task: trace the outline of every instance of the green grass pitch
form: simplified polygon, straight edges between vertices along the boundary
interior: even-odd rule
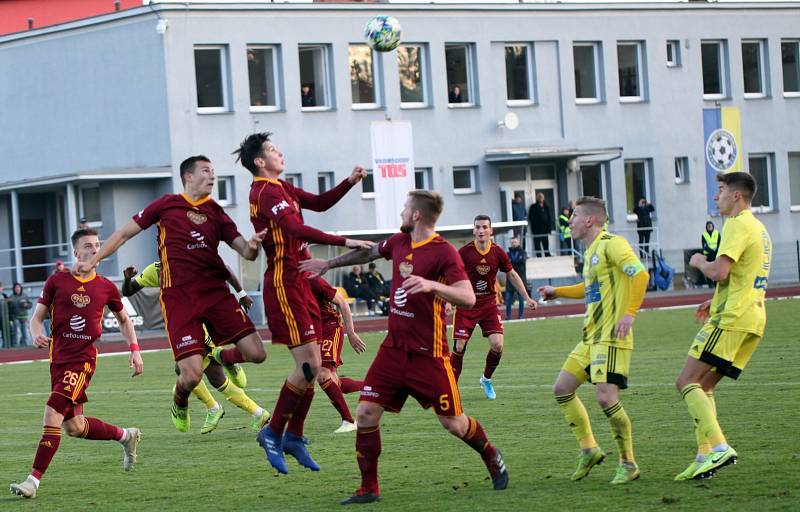
[[[549,389],[579,334],[581,318],[567,318],[507,324],[505,354],[494,379],[499,399],[487,402],[477,384],[488,345],[479,335],[471,339],[461,379],[462,400],[466,413],[480,419],[490,438],[504,453],[511,480],[506,492],[493,492],[479,455],[443,430],[430,411],[424,411],[410,398],[402,414],[385,414],[382,426],[383,451],[380,462],[382,503],[363,507],[378,510],[589,510],[796,510],[800,503],[800,443],[798,329],[793,319],[800,310],[800,300],[769,301],[767,335],[738,383],[724,379],[717,392],[720,424],[740,456],[739,464],[723,469],[712,481],[672,482],[672,478],[690,462],[695,450],[690,418],[673,384],[697,328],[690,309],[641,312],[635,326],[635,348],[629,388],[620,395],[633,423],[635,449],[643,478],[627,486],[610,487],[617,455],[607,422],[589,384],[578,391],[592,418],[595,436],[610,456],[583,481],[570,482],[577,454],[577,445]],[[306,435],[312,439],[310,451],[323,468],[318,474],[306,471],[289,458],[290,475],[277,477],[268,465],[249,428],[249,417],[229,403],[219,429],[208,435],[199,435],[205,411],[196,399],[191,398],[192,432],[182,435],[171,426],[169,410],[174,375],[169,351],[144,354],[145,374],[132,381],[125,356],[102,357],[90,387],[86,414],[122,426],[138,426],[144,434],[135,471],[127,474],[121,470],[122,449],[116,443],[64,438],[35,500],[25,501],[9,494],[0,494],[0,510],[11,510],[328,510],[358,487],[358,471],[354,455],[354,434],[332,434],[341,420],[319,388],[307,422]],[[0,426],[0,485],[26,478],[41,431],[42,410],[49,391],[49,374],[46,362],[0,366],[0,385],[5,397]],[[269,346],[265,365],[247,365],[251,397],[271,410],[279,387],[292,365],[286,348]],[[341,374],[361,378],[381,341],[380,334],[367,335],[368,353],[358,357],[345,345]],[[357,396],[347,396],[354,413]]]

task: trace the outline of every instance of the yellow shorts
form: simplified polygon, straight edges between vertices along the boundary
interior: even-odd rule
[[[751,333],[727,330],[716,327],[710,323],[705,323],[695,337],[687,355],[713,366],[716,372],[736,380],[751,358],[761,339],[761,336]]]
[[[569,355],[563,366],[562,370],[572,374],[582,383],[588,381],[594,384],[601,383],[614,383],[621,389],[626,389],[632,350],[616,347],[601,343],[593,344],[586,344],[581,341]]]

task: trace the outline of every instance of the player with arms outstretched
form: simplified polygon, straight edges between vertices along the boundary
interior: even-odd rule
[[[694,423],[698,449],[696,459],[681,473],[676,476],[676,481],[712,477],[718,469],[737,462],[738,454],[728,443],[717,421],[714,389],[724,376],[737,380],[759,344],[766,324],[765,296],[771,264],[772,244],[766,228],[752,213],[751,205],[757,186],[752,176],[745,172],[718,173],[719,190],[714,198],[721,215],[726,217],[716,261],[708,262],[703,254],[695,254],[689,262],[717,285],[712,299],[704,302],[697,309],[697,319],[705,322],[693,341],[686,361],[676,383]]]
[[[282,386],[269,424],[260,431],[257,440],[265,452],[269,462],[279,473],[288,474],[284,453],[289,453],[303,466],[315,471],[320,469],[306,448],[308,441],[303,435],[305,419],[314,396],[314,386],[322,363],[318,346],[320,311],[307,279],[297,268],[300,259],[307,257],[307,243],[314,243],[345,246],[352,248],[368,247],[373,244],[327,234],[304,224],[302,209],[324,212],[333,206],[367,174],[363,168],[357,166],[348,177],[335,187],[317,196],[280,179],[284,169],[284,156],[270,140],[270,132],[248,135],[234,153],[239,161],[254,176],[250,191],[250,218],[257,232],[265,234],[262,244],[267,258],[262,295],[273,344],[283,344],[289,348],[296,365]],[[233,351],[216,349],[213,353],[214,359],[223,364],[238,362]]]
[[[582,197],[577,201],[570,223],[572,237],[583,242],[586,248],[584,255],[583,282],[570,286],[559,287],[545,286],[539,288],[540,296],[546,300],[559,297],[584,299],[586,306],[582,339],[568,357],[553,387],[555,397],[581,448],[577,468],[571,478],[576,481],[584,478],[594,466],[602,462],[606,456],[594,438],[586,409],[576,394],[577,388],[587,381],[595,384],[597,401],[609,420],[619,454],[619,464],[611,484],[623,484],[639,478],[640,470],[634,459],[631,422],[619,399],[619,389],[626,389],[633,344],[633,324],[644,297],[649,279],[648,273],[625,239],[608,233],[603,228],[607,215],[604,201],[593,197]]]
[[[384,411],[400,412],[408,396],[412,396],[425,408],[433,408],[442,426],[479,453],[489,472],[495,490],[506,489],[509,478],[501,453],[488,439],[480,423],[475,419],[464,414],[449,355],[446,326],[445,305],[448,301],[457,307],[470,308],[475,304],[475,296],[461,260],[455,248],[435,232],[435,224],[443,209],[442,197],[434,192],[416,190],[410,192],[401,215],[401,231],[373,248],[354,251],[329,261],[309,260],[301,264],[301,268],[313,273],[324,273],[327,269],[371,261],[380,257],[392,260],[393,271],[388,333],[364,380],[357,415],[356,456],[361,474],[361,487],[341,504],[367,503],[379,500],[378,459],[381,452],[380,421]]]
[[[501,359],[504,345],[503,327],[497,306],[496,278],[498,271],[506,272],[511,285],[517,288],[528,306],[535,309],[538,303],[528,295],[525,285],[513,267],[507,253],[499,246],[492,242],[493,231],[490,217],[486,215],[477,215],[474,220],[473,227],[474,240],[459,249],[459,254],[463,261],[476,297],[476,303],[473,309],[455,309],[453,324],[454,347],[451,359],[456,379],[460,376],[467,344],[476,326],[480,325],[483,336],[489,340],[490,349],[487,354],[484,371],[479,382],[487,398],[493,401],[496,397],[492,377]]]
[[[90,261],[76,264],[75,271],[85,272],[95,268],[99,262],[115,253],[126,241],[154,224],[158,227],[157,238],[161,269],[161,303],[168,339],[180,371],[176,383],[171,414],[173,424],[179,431],[186,432],[190,427],[188,397],[202,379],[205,348],[204,325],[217,345],[234,344],[239,358],[235,362],[262,362],[267,358],[262,341],[244,310],[225,284],[229,273],[218,252],[219,242],[225,242],[241,256],[251,261],[256,259],[263,232],[245,240],[232,220],[211,197],[215,179],[214,167],[207,157],[197,154],[180,163],[180,175],[184,188],[183,193],[165,195],[149,204],[121,228],[114,232]]]
[[[135,376],[142,373],[143,365],[133,324],[125,311],[117,287],[107,279],[91,270],[76,275],[69,272],[58,272],[51,275],[46,282],[30,323],[31,335],[37,348],[50,348],[51,393],[44,410],[43,433],[37,448],[31,472],[24,482],[11,484],[10,489],[12,493],[28,498],[36,497],[40,481],[59,447],[62,427],[69,436],[95,440],[112,440],[121,443],[124,450],[123,468],[126,472],[132,469],[136,460],[136,452],[141,436],[139,429],[133,427],[124,429],[84,415],[84,405],[88,400],[86,391],[95,372],[97,352],[95,342],[101,337],[101,325],[104,309],[107,305],[119,322],[120,330],[130,350],[129,362]],[[90,229],[79,229],[70,237],[77,262],[88,262],[100,247],[97,231]],[[43,323],[49,312],[51,320],[51,338],[45,337]]]

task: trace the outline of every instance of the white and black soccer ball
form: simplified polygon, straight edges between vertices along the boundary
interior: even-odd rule
[[[392,16],[380,15],[371,19],[366,25],[364,29],[364,34],[367,44],[372,48],[380,52],[386,52],[394,50],[400,44],[402,35],[402,28],[398,20]]]
[[[719,171],[725,171],[731,168],[737,160],[738,150],[735,138],[728,130],[720,129],[713,132],[709,137],[706,143],[706,157],[710,164]]]

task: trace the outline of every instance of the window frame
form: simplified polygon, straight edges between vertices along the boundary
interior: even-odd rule
[[[334,176],[334,172],[330,171],[321,171],[317,173],[317,181],[318,193],[321,194],[333,188],[335,179]],[[323,191],[320,186],[320,179],[325,179],[327,186]]]
[[[196,90],[195,98],[196,106],[196,113],[201,114],[213,114],[228,113],[232,112],[231,90],[230,81],[231,78],[230,69],[229,48],[227,44],[194,44],[192,53],[194,62],[195,78],[194,82]],[[197,81],[197,67],[196,52],[199,50],[205,51],[212,50],[218,50],[220,55],[220,81],[222,88],[222,106],[206,107],[199,106],[199,89]]]
[[[233,206],[236,204],[235,182],[235,175],[224,175],[216,177],[217,185],[215,188],[216,201],[219,205],[224,207]],[[220,183],[225,183],[227,197],[223,198],[220,194]]]
[[[455,195],[463,195],[474,194],[479,192],[477,181],[477,166],[454,166],[452,169],[451,176],[453,183],[452,193]],[[470,181],[470,188],[456,188],[455,183],[455,172],[469,171]]]
[[[774,176],[775,170],[773,153],[750,153],[748,156],[748,169],[751,174],[752,166],[749,162],[753,159],[763,159],[765,163],[765,173],[767,182],[766,187],[768,205],[751,206],[751,210],[755,213],[772,213],[778,211],[776,202],[777,198],[774,189],[774,185],[776,177]],[[763,190],[762,184],[757,182],[757,185],[760,190]]]
[[[666,65],[670,68],[674,68],[681,67],[682,63],[680,48],[680,40],[674,39],[672,40],[667,40],[666,42],[667,54]],[[670,61],[669,52],[670,47],[672,50],[672,58]]]
[[[297,172],[295,173],[285,173],[283,177],[284,181],[291,183],[294,187],[299,188],[303,188],[303,178],[302,173]]]
[[[742,53],[742,63],[743,95],[745,99],[760,99],[769,97],[769,88],[768,57],[766,40],[762,39],[742,39],[740,45]],[[744,64],[744,44],[758,44],[758,70],[760,86],[760,92],[746,92],[745,88],[746,84]]]
[[[416,186],[416,177],[417,173],[421,173],[422,175],[423,186],[422,190],[433,190],[433,173],[431,167],[417,167],[414,169],[415,175],[415,188]]]
[[[315,99],[317,103],[315,106],[302,107],[302,99],[300,107],[301,112],[311,112],[330,111],[335,109],[334,82],[331,49],[331,45],[324,43],[300,43],[298,46],[298,78],[300,79],[301,89],[304,82],[301,74],[300,56],[302,51],[315,50],[320,50],[322,58],[322,71],[323,77],[322,82],[324,86],[323,99],[318,96],[318,91],[316,87],[317,82],[315,76]]]
[[[503,45],[504,62],[507,48],[520,46],[526,48],[526,71],[528,82],[528,89],[529,99],[508,99],[508,76],[507,61],[505,62],[506,80],[506,105],[510,107],[520,107],[536,105],[537,104],[535,63],[534,44],[530,42],[508,42]]]
[[[702,87],[704,100],[717,100],[729,98],[729,78],[727,52],[727,40],[723,39],[711,39],[707,40],[701,40],[701,78],[703,82]],[[717,54],[718,64],[717,68],[720,87],[720,93],[705,93],[705,81],[703,77],[704,69],[704,65],[702,61],[702,47],[706,44],[713,44],[717,46]]]
[[[584,169],[588,169],[595,166],[598,170],[599,178],[599,184],[601,196],[598,198],[606,200],[608,194],[606,172],[606,164],[602,163],[598,163],[588,164],[584,166],[581,166],[580,173],[579,183],[581,194],[585,196],[588,195],[584,185]]]
[[[376,195],[375,194],[373,169],[366,169],[367,175],[361,181],[361,189],[362,187],[361,196],[362,199],[375,199]],[[372,187],[372,192],[365,192],[364,189],[365,184],[369,182]]]
[[[784,98],[800,98],[800,38],[788,38],[780,40],[781,48],[781,67],[782,89]],[[786,91],[786,81],[785,72],[783,64],[783,44],[793,44],[795,47],[795,56],[796,60],[795,65],[795,79],[798,89],[797,91]]]
[[[691,173],[689,156],[678,156],[674,158],[675,184],[678,185],[689,184]]]
[[[641,163],[643,166],[643,184],[645,195],[645,199],[649,202],[653,202],[653,194],[652,190],[653,182],[651,158],[632,158],[624,160],[623,164],[623,168],[625,184],[627,221],[632,222],[636,221],[637,217],[633,210],[629,211],[627,203],[628,190],[627,175],[627,164],[632,164]],[[633,203],[634,210],[640,198],[636,197],[633,197]]]
[[[251,112],[277,112],[283,110],[283,98],[280,73],[281,69],[281,51],[280,44],[248,44],[246,47],[246,55],[248,50],[271,50],[273,55],[272,61],[273,83],[275,98],[275,105],[252,105],[250,76],[248,67],[248,98],[249,108]]]
[[[477,93],[478,89],[477,84],[477,75],[475,67],[477,59],[475,53],[475,45],[472,43],[461,43],[447,42],[444,44],[445,58],[445,76],[447,88],[448,100],[448,108],[468,108],[478,106]],[[467,94],[469,101],[458,103],[450,103],[449,98],[449,84],[452,83],[446,73],[447,55],[448,49],[453,50],[454,49],[463,48],[465,61],[467,86]]]
[[[602,43],[599,41],[573,41],[572,45],[573,55],[573,82],[575,98],[575,103],[586,105],[600,104],[604,102],[604,96],[602,74]],[[594,75],[595,95],[594,97],[579,98],[577,83],[575,80],[575,47],[592,47]]]
[[[350,43],[347,45],[348,71],[348,76],[350,71],[350,48],[356,46],[370,48],[371,68],[373,83],[373,97],[374,101],[370,103],[356,103],[352,96],[352,79],[350,79],[351,103],[352,110],[373,110],[383,108],[382,81],[382,60],[379,53],[364,43]]]
[[[638,40],[622,40],[617,42],[617,71],[618,77],[620,72],[619,53],[620,47],[634,47],[636,51],[637,79],[637,84],[640,95],[634,96],[623,96],[621,91],[622,83],[618,82],[619,103],[641,103],[647,101],[646,83],[645,74],[646,69],[645,56],[645,42]]]
[[[78,187],[78,192],[77,196],[78,200],[78,206],[79,218],[87,218],[87,227],[94,229],[99,229],[103,227],[102,212],[102,196],[99,183],[93,183],[89,184],[83,184]],[[98,205],[98,214],[101,218],[98,220],[90,220],[87,216],[85,206],[84,192],[91,189],[97,189]]]
[[[429,68],[429,49],[427,43],[419,43],[411,42],[401,44],[397,49],[414,47],[418,48],[420,75],[420,86],[422,93],[423,102],[406,102],[402,101],[402,86],[399,80],[398,85],[400,96],[400,109],[417,109],[428,108],[432,106],[432,102],[430,90],[430,86],[431,80]],[[399,67],[398,61],[398,78],[400,78]],[[397,57],[399,60],[399,51]]]
[[[798,197],[797,204],[794,203],[792,199],[792,192],[791,188],[793,178],[799,181],[798,182],[797,186],[800,187],[800,152],[789,151],[787,155],[787,166],[789,181],[789,194],[790,212],[800,212],[800,197]],[[792,169],[792,164],[793,158],[796,163],[796,168]]]

